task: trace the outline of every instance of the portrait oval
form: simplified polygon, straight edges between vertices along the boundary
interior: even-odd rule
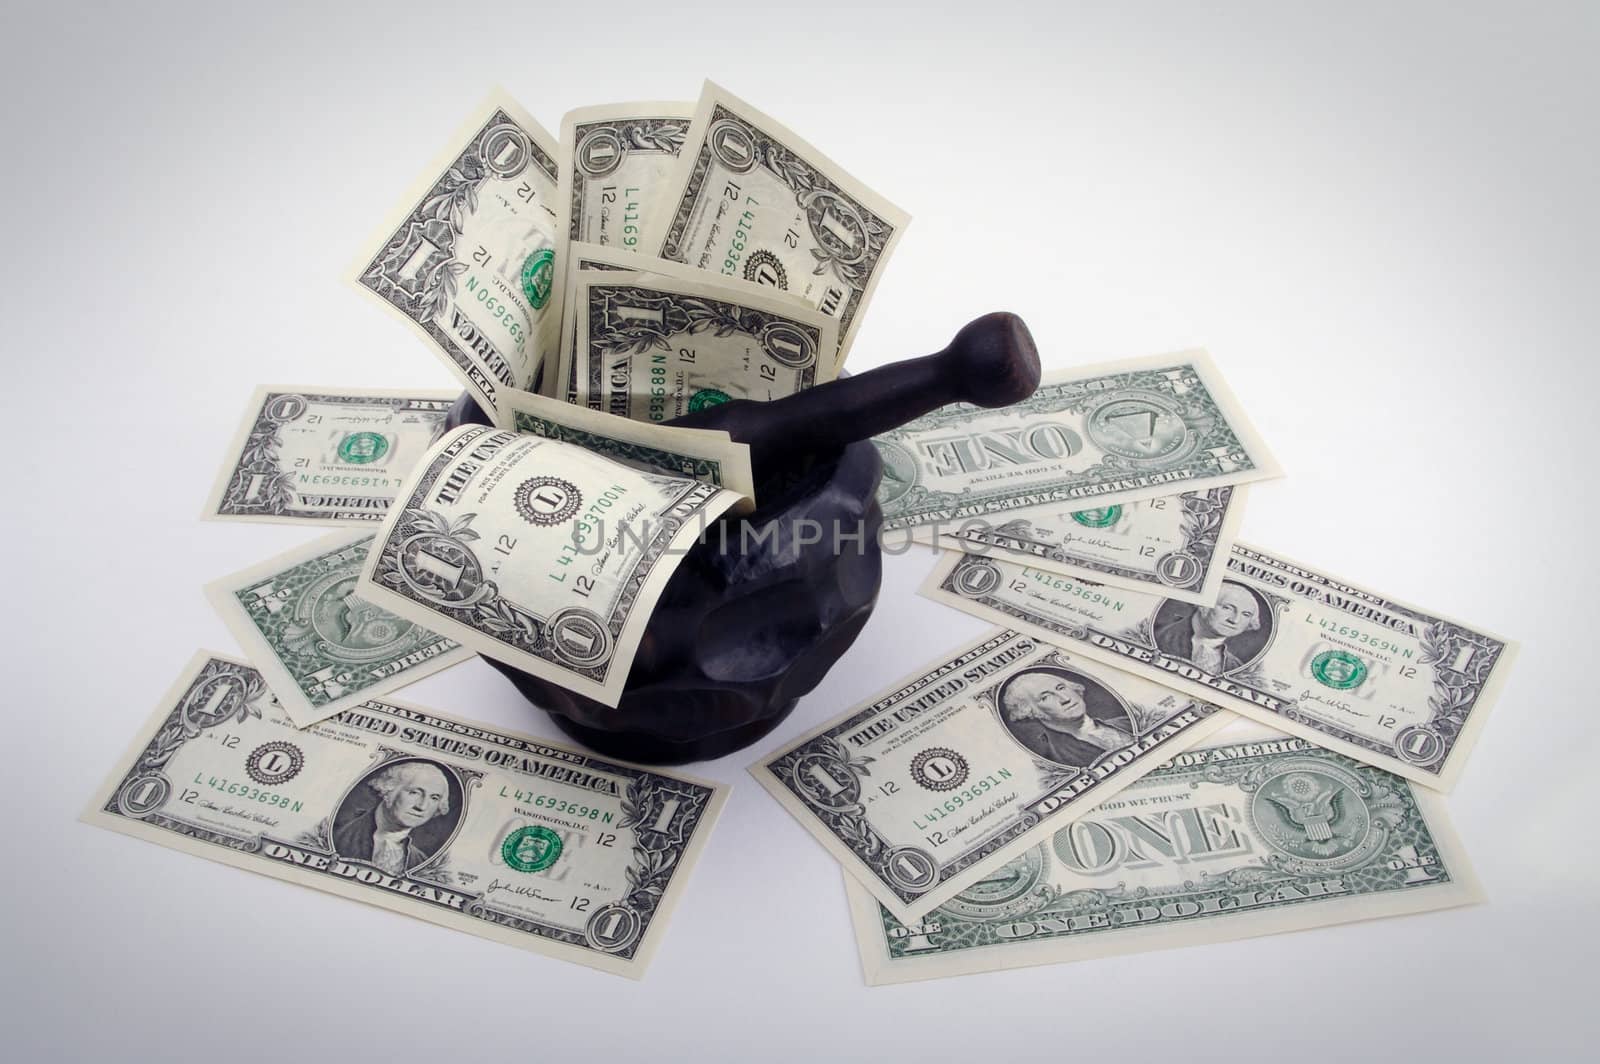
[[[1004,681],[996,693],[996,709],[1002,725],[1017,743],[1041,759],[1068,767],[1085,768],[1132,741],[1136,733],[1130,714],[1121,699],[1093,677],[1065,667],[1039,666],[1025,669]]]
[[[345,794],[336,809],[332,829],[334,848],[341,858],[369,863],[393,875],[402,875],[433,857],[455,833],[464,813],[464,787],[456,772],[443,763],[419,757],[393,759],[363,774]]]
[[[1275,611],[1263,595],[1247,585],[1233,580],[1224,580],[1219,589],[1217,601],[1211,606],[1200,606],[1170,599],[1162,601],[1152,620],[1156,647],[1170,657],[1184,659],[1215,674],[1224,674],[1245,667],[1259,658],[1271,641],[1276,621]]]

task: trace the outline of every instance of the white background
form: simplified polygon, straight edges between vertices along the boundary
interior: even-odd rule
[[[1597,310],[1596,6],[1297,5],[1071,8],[1001,4],[716,6],[663,2],[192,6],[7,5],[0,19],[0,292],[4,292],[6,852],[3,1034],[9,1059],[292,1060],[794,1059],[1529,1058],[1572,1056],[1600,1032],[1590,992],[1597,934],[1594,483]],[[1449,806],[1492,900],[1472,909],[1178,951],[872,990],[862,985],[836,863],[744,773],[745,764],[982,629],[980,622],[912,595],[932,556],[890,558],[877,611],[855,646],[778,732],[755,748],[692,770],[734,784],[734,794],[645,981],[633,983],[82,826],[74,818],[192,651],[236,647],[199,592],[201,583],[312,538],[312,530],[196,520],[224,448],[256,383],[447,386],[447,371],[410,331],[341,282],[365,239],[492,82],[501,82],[553,131],[568,108],[614,99],[693,98],[708,74],[791,125],[915,217],[871,305],[851,362],[856,369],[936,349],[970,316],[1003,307],[1025,315],[1051,368],[1205,345],[1290,475],[1252,492],[1245,539],[1523,641],[1522,657]],[[477,660],[403,691],[403,699],[547,736],[556,729]]]

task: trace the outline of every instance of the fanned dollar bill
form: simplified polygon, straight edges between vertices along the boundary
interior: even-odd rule
[[[561,199],[567,206],[567,238],[574,241],[636,251],[640,249],[652,203],[659,200],[665,180],[675,168],[695,108],[692,102],[628,102],[588,107],[570,112],[563,118],[561,136],[562,156]]]
[[[1186,750],[1080,820],[1058,827],[1049,837],[919,920],[901,922],[847,875],[846,888],[867,982],[879,985],[1209,943],[1465,905],[1483,900],[1480,888],[1438,796],[1405,780],[1293,737],[1234,741],[1231,727],[1205,747]]]
[[[1208,698],[1255,719],[1428,786],[1447,790],[1453,785],[1508,672],[1516,649],[1509,641],[1244,544],[1233,546],[1216,603],[1208,607],[1097,585],[999,559],[952,554],[941,560],[922,587],[922,594],[983,618],[1017,627],[1160,682]]]
[[[996,629],[750,768],[751,773],[880,901],[903,920],[912,920],[967,889],[1058,826],[1096,806],[1178,752],[1220,728],[1232,715],[1209,704],[1017,632]]]
[[[733,399],[770,400],[790,395],[833,378],[837,322],[788,298],[765,294],[753,286],[720,283],[713,277],[661,262],[648,273],[579,271],[574,279],[574,360],[579,398],[586,406],[641,421],[660,422]]]
[[[304,727],[470,657],[472,652],[447,638],[361,599],[354,591],[374,537],[371,532],[351,534],[340,531],[209,584],[205,592],[256,667],[262,672],[294,724]]]
[[[346,391],[318,387],[275,386],[256,389],[207,502],[203,517],[299,524],[330,525],[380,522],[410,473],[440,431],[455,396],[433,392],[362,389]]]
[[[666,182],[663,202],[652,209],[645,248],[659,257],[731,278],[783,289],[838,320],[839,334],[835,371],[843,364],[878,280],[910,218],[778,122],[708,80],[704,88],[673,176]]]
[[[994,521],[971,520],[932,534],[925,528],[915,529],[916,537],[950,549],[991,556],[1112,585],[1161,594],[1169,598],[1206,605],[1215,602],[1231,546],[1238,535],[1246,488],[1220,487],[1180,495],[1069,512],[1059,506],[1008,511]]]
[[[734,442],[727,432],[646,423],[584,408],[531,393],[508,393],[499,414],[500,427],[575,444],[637,469],[658,471],[694,479],[747,496],[740,508],[749,509],[755,498],[749,446]]]
[[[556,345],[561,302],[555,258],[560,219],[558,142],[503,92],[495,91],[430,166],[374,240],[355,271],[355,283],[410,323],[454,372],[483,409],[493,413],[506,389],[532,390],[538,378],[542,360]]]
[[[1047,506],[1080,510],[1271,478],[1281,472],[1207,355],[1197,350],[1049,373],[1029,399],[1000,409],[980,409],[964,403],[950,404],[874,439],[885,464],[879,494],[885,529],[954,524],[973,518]]]
[[[563,286],[562,322],[559,346],[558,372],[551,377],[552,386],[544,390],[548,396],[564,399],[568,404],[581,405],[577,375],[577,365],[573,351],[576,329],[576,314],[574,308],[577,273],[594,271],[635,272],[647,263],[654,264],[661,260],[645,259],[636,251],[573,241],[569,244],[565,260],[566,277]]]
[[[83,821],[170,848],[406,914],[437,924],[628,977],[642,977],[725,799],[726,788],[708,782],[599,759],[579,751],[426,710],[371,700],[304,730],[296,729],[256,669],[228,657],[201,652],[163,699],[82,816]]]
[[[487,655],[612,706],[620,698],[641,634],[669,577],[708,522],[739,501],[739,495],[696,480],[642,472],[564,441],[479,426],[466,426],[445,435],[426,457],[378,536],[356,591],[361,597]]]

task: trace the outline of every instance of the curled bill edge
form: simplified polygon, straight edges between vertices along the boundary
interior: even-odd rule
[[[706,482],[739,494],[743,500],[732,508],[735,512],[747,513],[755,508],[755,491],[749,446],[735,441],[724,431],[663,425],[642,422],[522,390],[505,392],[502,408],[494,415],[497,427],[522,433],[516,422],[516,414],[544,420],[585,433],[614,440],[623,445],[612,450],[579,444],[624,464],[677,476],[692,476],[684,471],[629,459],[622,451],[629,445],[671,452],[689,459],[699,459],[716,465],[721,479]]]

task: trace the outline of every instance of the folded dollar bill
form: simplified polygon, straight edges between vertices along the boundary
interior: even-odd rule
[[[647,253],[723,277],[786,291],[838,321],[838,340],[830,378],[841,367],[856,336],[862,315],[893,250],[911,219],[784,126],[710,81],[706,83],[672,175],[665,180],[661,201],[651,207],[644,246]]]
[[[286,386],[264,386],[255,391],[201,516],[207,519],[228,519],[315,525],[361,524],[381,521],[412,469],[436,437],[455,398],[455,393]]]
[[[493,413],[506,389],[532,390],[539,376],[542,361],[554,348],[559,327],[560,275],[555,260],[562,208],[558,196],[560,144],[505,93],[497,90],[484,102],[431,163],[369,245],[354,271],[355,284],[410,324],[453,371],[483,410]]]
[[[1051,645],[1031,635],[997,628],[776,753],[767,755],[749,770],[878,900],[903,920],[914,919],[966,889],[1061,825],[1083,814],[1181,750],[1218,729],[1233,716],[1215,706]]]
[[[473,655],[470,650],[445,637],[361,599],[354,591],[375,535],[368,531],[335,533],[208,584],[206,594],[297,726],[304,727],[379,695],[394,691]]]
[[[1166,497],[1072,511],[1060,505],[1007,511],[988,520],[969,520],[934,531],[926,526],[913,529],[913,537],[931,544],[984,556],[996,556],[1032,567],[1077,576],[1109,585],[1145,591],[1206,606],[1216,601],[1231,546],[1237,537],[1246,491],[1245,487],[1219,487]]]
[[[668,263],[649,263],[650,272],[578,271],[573,277],[573,373],[579,401],[592,408],[641,421],[660,422],[733,399],[768,400],[785,397],[833,378],[837,322],[787,296],[766,294],[754,286],[725,283],[712,275]]]
[[[507,392],[498,415],[499,427],[568,442],[635,468],[670,473],[734,491],[754,502],[754,484],[748,445],[733,442],[728,432],[653,424],[593,410],[528,392]]]
[[[1483,896],[1439,797],[1402,779],[1299,739],[1280,735],[1240,740],[1232,726],[1202,746],[1184,751],[1084,817],[1054,829],[1049,837],[919,919],[903,923],[848,875],[846,888],[867,982],[878,985],[1216,942],[1470,904]]]
[[[595,758],[586,753],[415,707],[370,700],[306,729],[297,729],[256,670],[229,657],[201,652],[167,694],[85,811],[83,821],[163,846],[393,910],[441,925],[636,979],[648,964],[726,797],[720,785]]]
[[[1469,626],[1397,601],[1255,547],[1235,543],[1215,605],[1202,607],[1160,596],[1100,586],[1000,559],[951,554],[938,564],[921,589],[925,596],[990,620],[1005,623],[1164,684],[1204,697],[1255,719],[1428,786],[1448,790],[1454,783],[1510,668],[1516,644]]]
[[[943,532],[969,519],[1049,506],[1072,512],[1277,477],[1281,471],[1204,351],[1185,352],[1048,373],[1030,399],[994,410],[953,403],[875,438],[885,466],[879,494],[886,530],[934,524]]]
[[[649,615],[672,573],[708,522],[741,500],[738,494],[693,479],[643,472],[559,439],[467,425],[444,436],[427,455],[377,537],[355,592],[362,598],[477,651],[612,706],[618,703]]]

